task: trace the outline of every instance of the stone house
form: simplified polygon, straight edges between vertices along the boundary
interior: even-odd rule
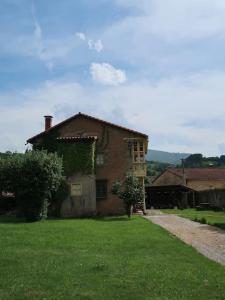
[[[124,207],[122,201],[111,193],[113,183],[117,180],[123,181],[127,173],[131,172],[138,177],[144,188],[144,179],[146,175],[146,166],[145,157],[148,147],[148,136],[142,133],[84,114],[79,113],[52,127],[52,116],[45,116],[45,130],[32,138],[28,139],[28,143],[32,144],[34,149],[46,149],[52,152],[57,152],[63,156],[64,162],[64,167],[69,187],[69,196],[62,202],[61,209],[61,216],[66,217],[100,215],[116,215],[124,213]]]
[[[176,206],[179,200],[185,202],[191,206],[199,205],[199,203],[205,203],[205,205],[210,205],[220,207],[224,206],[224,200],[219,198],[224,197],[225,185],[225,168],[168,168],[154,180],[151,186],[146,189],[147,193],[147,206],[163,207]]]
[[[185,186],[193,190],[197,191],[201,191],[213,189],[225,189],[225,168],[185,168],[184,170],[179,168],[169,168],[165,171],[153,181],[153,186],[181,185]]]

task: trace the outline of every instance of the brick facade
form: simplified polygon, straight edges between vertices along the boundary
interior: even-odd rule
[[[133,163],[131,150],[127,141],[127,139],[139,139],[143,140],[147,149],[147,136],[143,134],[118,126],[85,115],[79,114],[58,126],[58,130],[60,137],[81,136],[97,136],[96,157],[98,154],[102,155],[104,161],[102,165],[96,165],[96,169],[95,180],[107,180],[107,197],[96,201],[96,214],[101,215],[112,215],[125,213],[122,201],[111,193],[112,184],[117,180],[124,180],[126,173],[132,171]],[[27,141],[33,144],[36,143],[41,139],[41,135],[36,136]],[[48,132],[43,133],[48,135]]]

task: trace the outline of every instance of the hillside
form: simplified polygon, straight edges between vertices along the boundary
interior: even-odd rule
[[[151,150],[153,149],[149,150],[148,151],[147,156],[147,160],[150,161],[156,161],[165,163],[174,164],[176,165],[181,163],[181,159],[184,158],[184,159],[188,157],[191,154],[185,153],[172,153],[163,151],[155,150]]]

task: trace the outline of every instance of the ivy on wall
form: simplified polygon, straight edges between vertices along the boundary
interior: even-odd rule
[[[40,141],[33,145],[34,149],[42,150],[43,149],[49,152],[57,152],[58,156],[62,156],[63,160],[64,174],[68,177],[76,173],[89,174],[93,174],[95,171],[95,158],[96,140],[80,140],[76,141],[68,140],[56,140],[60,136],[57,129],[44,135]]]

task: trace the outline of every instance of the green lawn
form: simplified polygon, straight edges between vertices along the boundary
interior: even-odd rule
[[[172,300],[177,299],[225,299],[225,268],[199,254],[191,247],[186,245],[159,227],[140,217],[135,217],[130,221],[124,218],[53,220],[43,222],[27,224],[23,223],[12,223],[10,219],[0,218],[0,300],[15,299],[28,300],[37,299],[73,299],[120,300],[125,299],[132,300],[168,299]]]
[[[176,214],[182,217],[189,218],[187,219],[195,220],[196,218],[199,220],[203,218],[205,218],[208,224],[216,226],[220,228],[225,229],[225,212],[219,211],[213,211],[209,210],[205,211],[198,211],[195,209],[186,209],[182,210],[176,209],[162,209],[162,212],[170,214]]]

